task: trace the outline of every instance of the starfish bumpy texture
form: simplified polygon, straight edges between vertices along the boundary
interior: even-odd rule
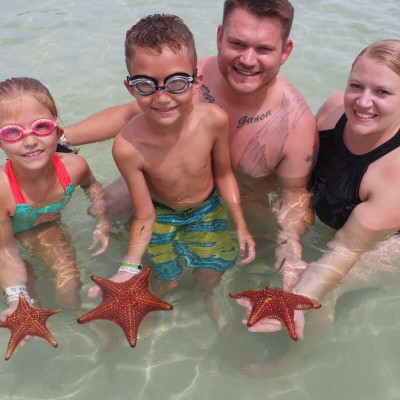
[[[11,334],[5,358],[6,360],[10,359],[19,343],[28,335],[40,337],[48,341],[53,347],[57,347],[57,342],[46,327],[46,322],[48,318],[62,311],[62,309],[50,310],[36,309],[30,305],[21,291],[19,298],[17,309],[9,316],[5,322],[0,322],[0,326],[10,330]]]
[[[151,292],[149,282],[150,266],[148,268],[124,282],[115,282],[93,275],[91,279],[102,289],[102,302],[99,306],[85,314],[78,319],[78,323],[84,323],[100,319],[108,320],[120,326],[124,333],[131,347],[135,347],[137,339],[137,331],[141,322],[149,312],[159,310],[171,310],[173,306],[157,297]]]
[[[294,316],[294,310],[304,310],[317,309],[321,307],[321,305],[304,296],[285,291],[280,288],[271,289],[267,287],[259,290],[250,290],[228,295],[232,298],[245,298],[249,300],[251,305],[251,312],[246,325],[250,327],[259,321],[266,318],[277,318],[285,327],[293,340],[299,340],[295,331]]]

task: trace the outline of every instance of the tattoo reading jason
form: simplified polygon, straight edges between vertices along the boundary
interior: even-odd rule
[[[267,111],[254,117],[244,116],[239,119],[237,126],[237,128],[241,128],[242,127],[246,124],[256,123],[260,121],[262,121],[266,118],[270,117],[272,114],[271,109]]]
[[[201,85],[201,90],[203,97],[207,102],[211,103],[215,103],[215,98],[211,95],[211,91],[210,91],[209,87],[204,84]]]

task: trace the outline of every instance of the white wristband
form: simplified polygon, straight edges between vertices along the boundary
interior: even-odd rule
[[[19,294],[22,292],[27,301],[30,303],[32,302],[27,289],[26,286],[21,285],[19,286],[14,286],[5,288],[4,292],[4,296],[6,297],[7,304],[11,303],[11,302],[19,300]]]

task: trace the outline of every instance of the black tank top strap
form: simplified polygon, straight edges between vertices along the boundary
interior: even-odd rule
[[[350,152],[345,145],[343,139],[344,128],[347,122],[347,119],[344,113],[338,122],[335,127],[335,144],[338,151],[346,161],[350,162],[354,165],[369,165],[383,156],[387,154],[400,146],[400,129],[397,134],[387,141],[371,151],[365,154],[357,155]]]

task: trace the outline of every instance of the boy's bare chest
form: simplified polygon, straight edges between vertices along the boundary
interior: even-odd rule
[[[189,177],[201,176],[205,169],[211,165],[210,155],[212,150],[206,141],[202,142],[196,138],[191,139],[175,143],[175,145],[160,144],[145,152],[146,165],[145,170],[148,176],[166,182]]]

